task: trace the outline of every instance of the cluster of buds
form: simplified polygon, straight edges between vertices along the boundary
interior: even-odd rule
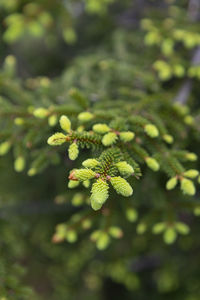
[[[126,131],[120,132],[111,128],[106,124],[95,124],[92,129],[96,133],[103,135],[102,142],[103,145],[105,146],[109,146],[113,144],[119,139],[123,142],[130,142],[135,136],[135,134],[134,133],[130,131]]]
[[[167,190],[171,190],[175,188],[178,183],[179,180],[180,182],[180,186],[183,193],[191,196],[195,194],[196,190],[195,186],[192,180],[190,180],[199,177],[198,178],[198,182],[200,182],[200,176],[198,177],[198,176],[199,174],[199,172],[198,171],[194,169],[190,169],[190,170],[184,172],[182,175],[178,176],[178,175],[169,179],[166,184],[166,188]]]
[[[70,134],[72,131],[71,126],[71,122],[68,117],[63,115],[60,119],[60,125],[63,130],[67,133],[67,135],[60,132],[58,132],[49,137],[48,141],[47,141],[49,145],[51,145],[55,146],[60,145],[68,141],[70,141]],[[73,140],[68,149],[68,153],[69,157],[71,160],[75,160],[78,156],[79,152],[78,146],[76,142],[76,140]]]
[[[92,208],[95,210],[99,210],[109,197],[109,192],[108,194],[109,186],[109,181],[118,194],[127,197],[131,196],[133,192],[132,188],[129,183],[125,179],[120,176],[114,176],[112,177],[108,175],[102,174],[97,173],[90,168],[82,168],[84,169],[78,169],[72,170],[69,176],[70,181],[68,187],[73,186],[72,182],[86,182],[96,178],[96,181],[92,184],[91,195],[90,199]],[[134,172],[133,168],[126,162],[120,162],[115,165],[118,166],[118,170],[124,174],[130,174]],[[90,167],[93,166],[94,168],[99,162],[93,159],[84,161],[83,164],[88,166],[90,161]]]
[[[96,243],[96,247],[100,250],[103,250],[107,248],[110,242],[111,238],[119,239],[123,237],[123,233],[121,229],[122,228],[120,228],[116,226],[110,226],[106,231],[100,230],[96,230],[93,232],[92,233],[90,237],[92,241]]]
[[[180,222],[168,222],[170,223],[164,222],[159,222],[161,223],[157,223],[153,226],[152,231],[155,234],[159,234],[163,233],[163,238],[165,243],[167,244],[171,244],[175,242],[178,233],[184,235],[188,234],[190,230],[188,226],[184,223]]]

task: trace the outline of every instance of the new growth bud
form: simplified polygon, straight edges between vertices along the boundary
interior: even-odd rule
[[[198,170],[192,169],[189,170],[185,172],[184,171],[184,176],[188,177],[189,178],[196,178],[199,174]]]
[[[98,164],[99,166],[99,162],[95,159],[88,159],[84,161],[83,161],[82,165],[87,168],[95,168]]]
[[[182,190],[184,194],[191,195],[191,196],[195,194],[196,190],[194,185],[192,181],[188,179],[184,178],[181,181],[181,190]]]
[[[170,244],[174,243],[177,237],[177,234],[174,228],[172,227],[170,227],[166,229],[163,236],[164,241],[166,244]]]
[[[125,161],[120,161],[122,162],[119,162],[115,164],[121,174],[121,175],[125,176],[129,176],[133,174],[134,172],[134,170],[132,166],[130,165]]]
[[[150,138],[154,138],[158,137],[159,133],[159,132],[156,126],[152,124],[147,124],[146,126],[145,124],[144,130],[148,136],[152,137]]]
[[[105,146],[109,146],[115,143],[117,139],[117,134],[113,132],[108,132],[110,133],[105,134],[102,140],[103,145]]]
[[[95,210],[100,209],[103,204],[107,199],[109,195],[108,192],[109,187],[107,182],[99,178],[92,186],[91,195],[91,204],[93,209]]]
[[[83,112],[78,115],[78,120],[83,122],[87,122],[93,119],[94,117],[94,115],[92,113],[88,112]]]
[[[126,213],[126,217],[129,222],[135,222],[138,218],[138,213],[136,209],[129,207],[126,209],[125,215]]]
[[[37,118],[38,118],[42,119],[47,117],[49,113],[48,109],[46,109],[41,107],[39,108],[38,108],[33,111],[33,115]]]
[[[95,124],[93,127],[93,131],[99,134],[104,134],[109,132],[110,130],[110,129],[107,124]]]
[[[176,187],[177,183],[177,179],[178,178],[174,177],[170,179],[169,179],[166,184],[166,188],[167,190],[171,190]]]
[[[121,141],[126,142],[130,142],[128,141],[134,140],[132,139],[136,136],[135,135],[133,132],[129,131],[125,132],[120,132],[119,136]]]
[[[198,158],[196,154],[191,152],[186,154],[186,159],[190,161],[196,161]]]
[[[172,144],[174,140],[173,136],[172,136],[168,134],[164,134],[163,137],[163,139],[166,143],[171,144]]]
[[[96,173],[89,169],[78,169],[74,170],[74,177],[80,181],[91,180],[89,179],[95,178],[96,174]]]
[[[17,157],[14,163],[14,168],[16,172],[20,172],[24,170],[25,166],[25,160],[23,156],[18,156],[20,157]]]
[[[57,132],[59,133],[56,133],[49,137],[47,143],[52,146],[55,146],[63,144],[65,141],[66,143],[66,135],[63,134],[63,133]]]
[[[53,127],[54,126],[57,124],[58,119],[56,115],[52,115],[48,118],[48,122],[49,126]]]
[[[117,177],[111,177],[110,181],[114,189],[115,189],[117,193],[122,195],[126,197],[131,196],[133,194],[133,190],[132,188],[127,181],[123,178],[119,176]]]
[[[154,158],[148,157],[146,159],[146,163],[148,167],[152,169],[154,171],[158,171],[160,169],[160,165],[159,164]]]
[[[63,115],[64,116],[61,116],[60,120],[59,120],[61,128],[65,131],[69,133],[71,130],[71,122],[68,117]]]
[[[71,144],[68,149],[68,153],[70,160],[74,160],[78,157],[79,151],[78,146],[75,142]]]
[[[69,180],[68,184],[68,188],[72,188],[70,189],[75,188],[81,183],[79,181],[71,180]]]
[[[6,141],[0,144],[0,156],[2,156],[6,154],[10,149],[11,145],[10,141]]]

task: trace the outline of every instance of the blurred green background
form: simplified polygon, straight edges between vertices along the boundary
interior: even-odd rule
[[[23,105],[62,105],[68,97],[68,92],[71,87],[77,87],[90,97],[91,102],[113,99],[125,101],[131,97],[139,99],[149,94],[152,98],[167,99],[174,99],[177,95],[188,101],[191,108],[199,121],[199,100],[200,62],[198,48],[200,44],[199,21],[200,9],[199,1],[173,0],[122,0],[0,0],[0,62],[1,66],[0,81],[0,95],[8,100],[13,108],[11,118],[14,122],[16,110],[20,109],[23,117]],[[75,243],[64,242],[60,244],[51,243],[56,224],[66,221],[81,209],[70,202],[78,193],[67,190],[67,171],[76,166],[64,156],[66,150],[62,148],[59,155],[47,149],[46,141],[50,132],[49,127],[37,127],[38,137],[31,130],[32,123],[26,125],[24,131],[23,142],[28,147],[24,153],[28,165],[41,154],[41,169],[36,176],[27,176],[27,169],[20,173],[15,170],[13,163],[18,148],[4,156],[0,156],[0,300],[18,299],[81,300],[135,299],[139,300],[154,299],[200,300],[200,260],[199,219],[195,217],[188,203],[178,212],[180,219],[190,225],[191,231],[189,235],[179,238],[175,244],[169,246],[164,243],[161,236],[155,236],[142,224],[165,213],[164,203],[167,197],[164,187],[165,177],[146,170],[142,186],[139,182],[135,187],[134,199],[135,215],[132,223],[117,219],[125,232],[123,238],[115,241],[104,251],[97,250],[95,244],[89,241],[87,233],[83,233]],[[199,154],[199,133],[195,130],[180,142],[182,147]],[[18,130],[9,125],[5,117],[1,122],[0,139],[8,135],[7,130]],[[33,149],[26,144],[30,137],[39,141],[40,148]],[[0,117],[3,118],[3,104],[0,100]],[[171,195],[175,200],[182,196],[177,192]],[[160,67],[158,61],[165,61],[165,65]],[[184,96],[179,93],[184,85]],[[6,108],[9,115],[10,106]],[[158,211],[153,211],[154,205]],[[84,151],[81,158],[85,158]]]

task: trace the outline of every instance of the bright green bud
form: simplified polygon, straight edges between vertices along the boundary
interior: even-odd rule
[[[185,124],[190,125],[192,125],[194,122],[194,118],[192,116],[188,115],[184,118],[184,120]]]
[[[107,124],[95,124],[93,127],[93,131],[100,134],[104,134],[110,131],[110,129]]]
[[[92,113],[88,112],[83,112],[78,115],[78,120],[84,122],[86,122],[91,120],[95,117],[94,116]]]
[[[15,67],[15,66],[17,62],[15,56],[11,55],[10,55],[6,56],[6,57],[4,62],[7,67]]]
[[[36,175],[37,171],[35,168],[31,168],[29,169],[27,174],[29,175],[27,176],[32,176]]]
[[[83,194],[81,193],[77,193],[73,196],[72,201],[72,205],[75,206],[79,206],[83,204]]]
[[[134,138],[135,134],[133,132],[129,131],[125,132],[122,132],[119,134],[121,141],[125,142],[129,142],[130,141]]]
[[[167,65],[168,66],[163,67],[165,68],[161,70],[158,74],[159,78],[163,81],[169,80],[172,76],[172,72],[171,67]]]
[[[130,222],[135,222],[138,218],[138,211],[137,213],[136,209],[130,207],[128,208],[127,208],[125,213],[126,215],[127,220]]]
[[[66,234],[66,225],[64,224],[58,224],[56,227],[56,237],[59,239],[64,239]]]
[[[49,137],[47,143],[52,146],[55,146],[63,144],[65,141],[66,143],[66,135],[65,135],[62,133],[58,132]]]
[[[149,31],[145,36],[144,40],[145,44],[149,45],[153,45],[159,43],[160,41],[160,36],[158,32],[154,30],[153,31]]]
[[[15,125],[20,126],[24,124],[24,119],[22,118],[18,118],[20,117],[14,119],[14,121]]]
[[[171,244],[175,242],[177,235],[175,230],[173,229],[175,228],[167,228],[164,233],[163,238],[165,243],[167,244]]]
[[[177,64],[173,66],[173,70],[174,74],[178,77],[180,77],[184,76],[185,72],[185,70],[183,66],[179,64]]]
[[[153,158],[149,157],[146,158],[146,163],[148,167],[152,169],[154,171],[158,171],[160,167],[159,163]]]
[[[178,40],[183,40],[185,36],[185,31],[180,29],[176,29],[178,30],[174,30],[173,33],[175,39]]]
[[[71,180],[69,180],[68,184],[68,188],[75,188],[81,183],[79,181]]]
[[[65,131],[68,132],[72,131],[71,130],[71,122],[67,116],[63,115],[62,115],[59,121],[60,123],[61,128]]]
[[[185,223],[180,222],[176,222],[175,225],[175,227],[178,233],[185,235],[189,233],[190,229]]]
[[[192,153],[188,153],[187,152],[186,157],[189,161],[196,161],[198,158],[196,154],[191,152]]]
[[[78,146],[75,142],[71,144],[68,149],[68,153],[70,160],[74,160],[78,157],[79,151]]]
[[[96,174],[96,173],[89,169],[76,169],[74,172],[75,177],[80,181],[83,181],[88,180],[94,178],[95,178]]]
[[[90,219],[86,219],[84,220],[83,220],[82,224],[82,228],[86,230],[91,228],[92,224],[91,220]]]
[[[184,194],[190,195],[194,195],[196,191],[195,187],[192,181],[188,179],[184,178],[181,181],[181,190],[182,190]]]
[[[109,187],[107,182],[99,178],[92,186],[91,194],[91,198],[90,198],[93,204],[95,203],[100,204],[102,205],[107,199],[109,195],[108,192]]]
[[[196,178],[199,174],[198,170],[192,169],[189,170],[185,172],[184,171],[184,176],[191,178]]]
[[[49,87],[49,86],[51,82],[51,80],[47,77],[43,76],[45,77],[40,78],[40,86],[47,88],[45,87]]]
[[[152,124],[147,124],[146,126],[145,124],[144,130],[146,133],[146,134],[152,138],[158,137],[159,133],[159,132],[156,126]]]
[[[162,44],[161,45],[161,50],[164,55],[168,56],[172,54],[173,52],[174,45],[174,41],[173,40],[168,38],[168,39],[163,40]]]
[[[33,111],[33,115],[37,118],[41,118],[42,119],[47,117],[48,113],[49,113],[47,109],[40,107],[42,108],[38,108]]]
[[[99,250],[103,250],[107,248],[109,244],[110,240],[110,238],[108,234],[104,232],[102,232],[99,236],[97,241],[96,244],[96,245]]]
[[[71,230],[67,231],[65,236],[67,241],[70,243],[73,243],[77,241],[77,235],[75,231],[74,230]]]
[[[108,132],[110,133],[105,134],[102,140],[103,145],[105,146],[109,146],[115,143],[117,139],[117,134],[113,132]]]
[[[101,209],[101,208],[103,204],[101,204],[92,199],[91,200],[91,205],[92,209],[96,211],[100,209]]]
[[[155,224],[152,229],[152,232],[155,234],[159,234],[165,230],[166,226],[167,225],[163,222],[162,222]]]
[[[11,145],[10,141],[6,141],[0,144],[0,156],[2,156],[6,154],[10,149]]]
[[[123,231],[121,230],[122,229],[116,226],[113,226],[109,228],[109,233],[113,238],[117,238],[117,239],[122,237],[123,235]]]
[[[62,32],[64,40],[66,43],[70,44],[70,45],[75,43],[77,39],[77,36],[75,30],[73,28],[67,27],[68,28],[64,28],[63,32]]]
[[[163,137],[163,139],[166,143],[171,144],[173,143],[174,139],[171,135],[167,134],[164,134]]]
[[[119,162],[115,164],[119,171],[123,176],[129,176],[134,173],[134,170],[132,166],[130,165],[125,161],[120,161],[122,162]]]
[[[158,60],[154,62],[156,63],[153,64],[153,66],[155,69],[155,70],[159,71],[165,68],[166,66],[166,62],[162,60]]]
[[[123,178],[119,176],[117,177],[111,177],[110,181],[113,187],[116,191],[117,193],[122,195],[126,197],[131,196],[133,192],[133,189],[132,188],[127,181]]]
[[[83,185],[86,189],[87,188],[90,186],[90,181],[89,180],[85,180],[84,182],[83,180]]]
[[[196,207],[194,210],[194,215],[196,216],[200,216],[200,207]]]
[[[98,164],[99,166],[99,162],[95,159],[89,159],[85,160],[82,164],[84,167],[89,168],[95,168]]]
[[[98,239],[101,233],[101,231],[100,230],[96,230],[92,232],[90,236],[90,239],[94,242],[96,242]]]
[[[145,223],[139,223],[136,228],[137,235],[138,233],[140,235],[145,233],[147,229],[147,227]]]
[[[170,179],[169,179],[166,184],[166,189],[168,190],[172,190],[174,187],[175,189],[175,187],[177,184],[177,179],[178,178],[174,177]]]
[[[52,115],[48,118],[48,122],[49,126],[53,127],[54,126],[57,124],[57,116],[56,115]]]
[[[24,170],[25,166],[25,160],[23,156],[18,156],[20,157],[17,157],[14,163],[14,168],[16,172],[20,172]]]

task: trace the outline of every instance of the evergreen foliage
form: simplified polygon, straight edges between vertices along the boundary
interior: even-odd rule
[[[0,244],[0,300],[50,299],[54,300],[79,299],[156,299],[199,300],[200,294],[198,259],[200,206],[199,199],[200,170],[199,163],[200,130],[199,119],[200,42],[198,1],[167,0],[157,1],[80,0],[60,1],[2,1],[0,7],[3,26],[0,39],[2,46],[0,77],[0,167],[1,171]],[[111,288],[111,292],[106,289],[107,284]],[[41,210],[37,214],[37,204]],[[115,289],[120,292],[115,297]]]

